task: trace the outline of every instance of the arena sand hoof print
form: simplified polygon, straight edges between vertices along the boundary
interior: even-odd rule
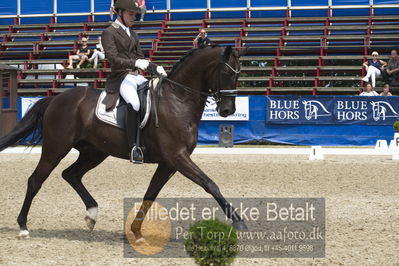
[[[21,230],[19,234],[18,235],[18,239],[22,240],[26,240],[30,239],[29,231],[27,230]]]

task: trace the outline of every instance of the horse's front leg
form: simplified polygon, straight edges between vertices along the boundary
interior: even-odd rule
[[[248,230],[245,223],[237,213],[231,204],[226,201],[215,182],[210,179],[191,159],[188,153],[184,152],[186,153],[179,154],[175,160],[175,166],[178,171],[185,176],[202,187],[205,191],[211,194],[219,204],[223,210],[227,217],[233,221],[233,226],[238,230]]]
[[[153,202],[156,198],[163,187],[176,171],[169,167],[163,164],[159,164],[157,169],[152,178],[149,186],[145,195],[141,206],[134,220],[131,225],[131,230],[135,236],[136,241],[142,241],[144,240],[141,233],[141,227],[144,219],[148,211],[151,207]]]

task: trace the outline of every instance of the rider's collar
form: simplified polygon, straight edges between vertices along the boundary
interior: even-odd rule
[[[122,23],[117,19],[115,21],[116,25],[117,24],[127,33],[130,38],[130,29],[128,28]]]

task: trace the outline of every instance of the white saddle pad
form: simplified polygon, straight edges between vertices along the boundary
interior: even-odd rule
[[[102,121],[117,127],[122,127],[121,125],[117,123],[117,114],[118,108],[115,107],[113,110],[107,111],[106,112],[106,107],[103,103],[103,101],[106,96],[106,91],[103,91],[100,95],[100,96],[97,103],[96,110],[96,116]],[[148,90],[147,93],[147,102],[145,115],[142,121],[141,120],[140,128],[144,128],[147,123],[148,119],[149,119],[151,107],[151,103],[150,90]],[[150,84],[150,86],[154,85],[155,87],[158,82],[157,78],[156,80],[152,81],[151,79]],[[119,104],[119,100],[118,98],[116,105],[117,107]]]
[[[105,104],[102,103],[107,94],[106,91],[103,91],[100,95],[97,103],[96,112],[96,116],[102,121],[115,126],[120,127],[117,122],[117,109],[116,107],[113,109],[109,111],[106,111],[106,107]],[[119,103],[119,99],[118,98],[116,105],[117,107]]]

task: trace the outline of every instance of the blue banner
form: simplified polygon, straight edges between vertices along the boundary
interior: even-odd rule
[[[289,124],[293,125],[297,124],[320,125],[318,124],[331,125],[348,125],[352,124],[367,125],[390,125],[399,120],[399,97],[387,97],[377,96],[371,97],[353,96],[267,96],[266,119],[266,124]]]
[[[202,145],[217,144],[219,139],[219,125],[223,124],[234,125],[234,142],[235,144],[253,141],[267,141],[277,143],[300,145],[344,146],[374,146],[377,140],[385,139],[389,142],[395,133],[392,124],[387,125],[331,124],[333,125],[319,124],[274,124],[266,123],[267,115],[265,111],[269,102],[269,98],[264,96],[257,95],[255,96],[249,96],[249,120],[241,121],[227,119],[222,121],[201,121],[198,136],[198,143]],[[18,117],[20,119],[23,113],[35,98],[31,97],[27,98],[19,96]],[[385,99],[382,97],[373,97],[379,99]],[[394,96],[389,99],[399,98]],[[344,97],[335,97],[338,98],[346,98]]]

